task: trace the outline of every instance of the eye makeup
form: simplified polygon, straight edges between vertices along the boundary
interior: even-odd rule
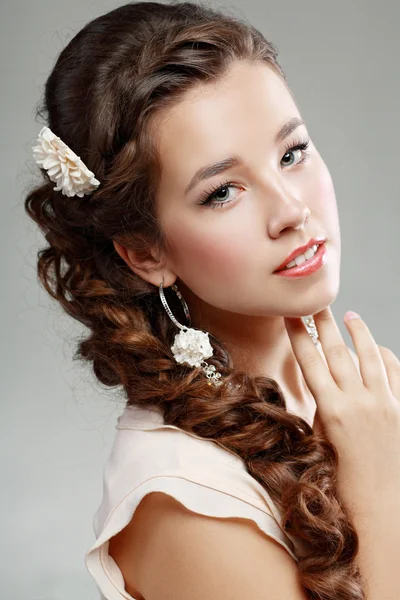
[[[239,189],[243,187],[232,181],[228,180],[217,186],[214,186],[204,191],[200,196],[198,204],[202,206],[206,206],[211,208],[222,207],[232,202],[232,200],[228,200],[216,201],[215,198],[218,194],[218,193],[226,188],[233,187]],[[304,140],[299,139],[292,143],[288,143],[283,156],[292,152],[301,151],[303,155],[301,159],[294,166],[304,163],[308,158],[310,154],[307,150],[310,144],[310,139]]]

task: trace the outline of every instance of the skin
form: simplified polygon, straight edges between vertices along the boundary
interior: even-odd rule
[[[202,84],[191,90],[173,107],[158,117],[155,129],[163,170],[157,201],[158,216],[168,242],[166,251],[151,250],[152,257],[140,263],[134,251],[114,242],[115,248],[136,274],[158,287],[164,276],[164,288],[176,282],[189,307],[193,327],[209,332],[225,343],[232,356],[234,366],[250,373],[267,375],[277,381],[285,395],[288,409],[312,422],[316,406],[293,351],[282,317],[313,315],[335,301],[339,288],[341,244],[337,206],[334,188],[328,168],[311,139],[306,162],[300,163],[305,151],[297,150],[286,152],[285,148],[310,139],[306,125],[299,126],[284,140],[276,144],[275,137],[282,126],[295,117],[302,118],[287,84],[267,64],[236,61],[225,77],[216,82]],[[326,237],[327,260],[324,266],[312,275],[294,279],[280,277],[273,272],[291,251],[316,236]],[[244,163],[199,183],[185,196],[185,190],[198,168],[235,155],[239,156]],[[235,184],[218,191],[215,201],[224,205],[213,208],[198,204],[202,192],[211,191],[228,180]]]

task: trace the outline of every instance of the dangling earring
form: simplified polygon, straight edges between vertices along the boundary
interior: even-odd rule
[[[209,365],[205,360],[213,355],[213,349],[209,340],[209,334],[200,330],[190,328],[178,322],[172,313],[167,303],[164,293],[163,285],[164,281],[164,277],[159,286],[159,292],[162,303],[168,315],[174,323],[181,331],[174,337],[174,343],[171,347],[175,360],[180,364],[186,364],[197,367],[201,367],[209,380],[208,385],[213,385],[218,387],[224,383],[220,380],[221,374],[217,372],[214,365]],[[191,322],[190,313],[187,305],[175,283],[171,287],[176,293],[183,306],[184,312],[190,326]]]
[[[308,332],[314,344],[316,345],[321,342],[319,342],[317,329],[312,315],[302,318]]]

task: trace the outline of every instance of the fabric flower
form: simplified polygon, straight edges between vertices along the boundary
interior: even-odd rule
[[[173,346],[171,346],[176,362],[181,364],[186,363],[192,366],[199,367],[204,359],[211,357],[213,353],[213,349],[209,341],[208,333],[202,331],[189,328],[189,329],[180,331],[175,337]]]
[[[82,161],[66,144],[47,127],[43,127],[38,136],[38,144],[32,148],[36,163],[46,170],[50,179],[57,184],[53,189],[57,191],[62,191],[63,194],[69,197],[76,195],[81,197],[92,192],[100,183]]]

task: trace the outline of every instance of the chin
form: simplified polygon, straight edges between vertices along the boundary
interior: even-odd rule
[[[287,306],[287,310],[285,311],[282,305],[282,312],[284,316],[291,317],[303,317],[313,315],[321,311],[331,305],[335,301],[339,291],[339,285],[332,285],[330,286],[324,285],[320,287],[316,286],[311,289],[309,297],[301,299],[300,294],[295,299],[296,305],[291,307]],[[293,298],[291,298],[291,303],[293,302]]]

